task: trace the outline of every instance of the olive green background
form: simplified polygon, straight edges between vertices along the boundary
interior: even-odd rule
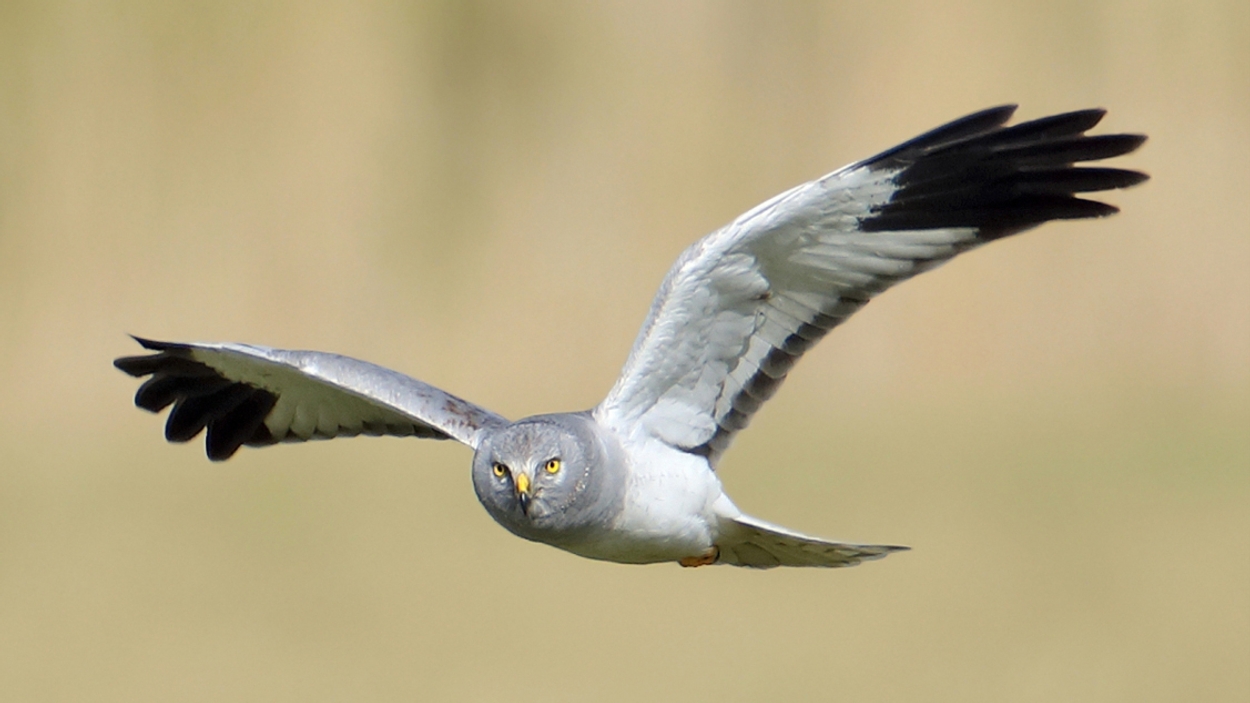
[[[18,701],[546,701],[1243,702],[1250,698],[1250,8],[1244,0],[1174,2],[442,2],[438,3],[20,2],[0,1],[0,699]],[[244,451],[226,464],[209,464],[200,445],[166,445],[158,419],[130,406],[136,384],[108,363],[137,349],[124,333],[338,351],[392,366],[512,417],[593,406],[611,385],[666,267],[692,241],[773,194],[977,108],[1020,101],[1022,119],[1100,104],[1112,110],[1099,131],[1148,132],[1151,142],[1117,164],[1151,172],[1149,184],[1106,196],[1125,211],[1108,221],[1054,224],[974,253],[883,296],[812,352],[726,457],[720,474],[741,508],[771,521],[834,538],[913,545],[915,551],[842,572],[630,567],[584,560],[509,536],[476,503],[467,473],[471,452],[452,443],[362,439]]]

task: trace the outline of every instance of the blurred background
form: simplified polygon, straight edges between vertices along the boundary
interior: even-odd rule
[[[549,700],[1135,701],[1247,701],[1250,685],[1250,5],[1242,0],[1174,2],[357,2],[6,2],[0,5],[0,684],[9,701]],[[131,407],[135,384],[109,362],[138,350],[125,332],[172,340],[228,340],[336,351],[392,366],[512,417],[593,406],[612,384],[663,273],[684,247],[769,196],[978,108],[1019,101],[1021,119],[1096,105],[1111,109],[1100,130],[1149,133],[1145,149],[1114,164],[1152,173],[1148,185],[1104,196],[1125,211],[1107,221],[1055,224],[976,252],[884,295],[810,354],[726,457],[720,475],[743,510],[809,532],[848,540],[910,544],[915,551],[854,569],[830,572],[632,567],[592,562],[510,537],[476,503],[468,476],[470,452],[451,443],[372,438],[244,451],[225,464],[209,464],[201,445],[166,445],[160,419]]]

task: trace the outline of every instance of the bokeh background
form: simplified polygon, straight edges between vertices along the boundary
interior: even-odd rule
[[[1250,5],[1242,0],[1127,2],[356,2],[4,2],[0,15],[0,698],[16,701],[671,700],[1022,701],[1247,701],[1250,683]],[[469,451],[449,443],[366,438],[242,452],[224,465],[161,438],[162,421],[130,406],[135,384],[109,364],[137,348],[123,333],[338,351],[389,365],[512,416],[593,406],[613,382],[660,278],[682,248],[768,196],[972,110],[1019,101],[1021,118],[1098,105],[1112,109],[1100,130],[1146,132],[1152,141],[1118,164],[1151,172],[1148,185],[1106,196],[1125,211],[1106,221],[1054,225],[976,252],[883,296],[809,356],[724,460],[721,477],[744,510],[819,535],[915,547],[884,561],[839,572],[630,567],[592,562],[508,536],[475,502],[468,475]]]

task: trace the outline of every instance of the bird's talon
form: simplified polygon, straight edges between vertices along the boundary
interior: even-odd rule
[[[681,566],[690,568],[714,564],[719,559],[719,548],[714,545],[708,552],[700,556],[688,557],[680,558],[679,563]]]

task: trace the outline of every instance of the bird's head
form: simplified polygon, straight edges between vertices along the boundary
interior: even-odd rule
[[[472,479],[479,500],[496,521],[514,533],[532,540],[555,543],[565,538],[573,539],[584,530],[594,528],[621,498],[624,480],[622,467],[613,463],[616,454],[606,450],[590,417],[583,414],[556,414],[527,418],[490,433],[479,445],[473,462]]]

